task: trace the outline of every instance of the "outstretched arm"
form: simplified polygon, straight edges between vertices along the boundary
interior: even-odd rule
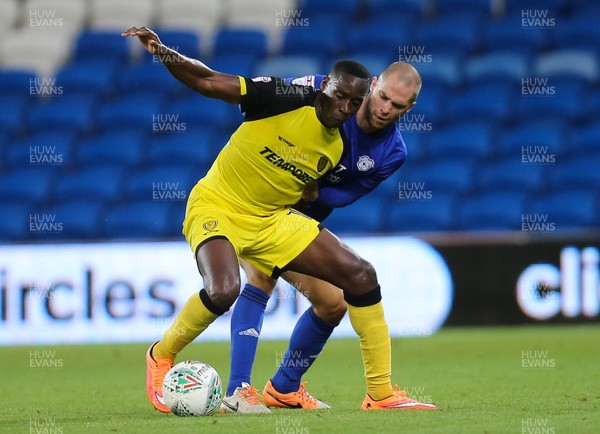
[[[132,27],[122,34],[122,37],[137,36],[144,48],[152,54],[157,56],[173,76],[194,90],[208,97],[219,99],[231,103],[239,104],[241,99],[240,81],[238,76],[221,73],[213,70],[198,60],[187,57],[164,45],[155,32],[145,27]]]

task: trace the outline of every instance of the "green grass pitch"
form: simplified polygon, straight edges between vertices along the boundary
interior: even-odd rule
[[[0,432],[59,433],[290,433],[546,433],[600,433],[600,326],[552,326],[493,328],[446,328],[430,337],[393,340],[393,380],[415,397],[439,405],[440,411],[359,411],[365,388],[357,339],[331,340],[306,376],[309,391],[331,405],[333,409],[320,411],[278,410],[269,415],[215,415],[208,417],[180,418],[154,411],[145,395],[144,345],[120,345],[0,347],[1,368]],[[229,343],[197,343],[187,347],[178,360],[195,359],[204,361],[216,367],[225,383],[229,377]],[[263,341],[259,345],[252,383],[260,390],[274,372],[287,344],[281,341]]]

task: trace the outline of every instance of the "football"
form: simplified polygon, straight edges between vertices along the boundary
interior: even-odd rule
[[[166,405],[171,409],[172,413],[178,416],[209,416],[219,409],[222,398],[222,383],[217,371],[210,365],[197,361],[188,360],[176,364],[166,375],[163,382],[163,395]]]

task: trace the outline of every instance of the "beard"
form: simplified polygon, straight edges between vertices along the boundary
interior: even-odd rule
[[[367,96],[366,106],[365,115],[365,119],[370,128],[375,128],[373,124],[373,118],[374,116],[372,111],[373,109],[373,102],[370,96],[371,95]]]

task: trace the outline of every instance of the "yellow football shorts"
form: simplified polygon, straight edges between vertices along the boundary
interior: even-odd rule
[[[257,216],[235,211],[233,207],[217,195],[197,184],[189,196],[182,231],[194,253],[207,241],[213,238],[224,237],[232,244],[238,256],[243,258],[269,276],[278,277],[282,268],[302,252],[317,236],[321,228],[319,222],[291,208],[283,209],[266,216]]]

